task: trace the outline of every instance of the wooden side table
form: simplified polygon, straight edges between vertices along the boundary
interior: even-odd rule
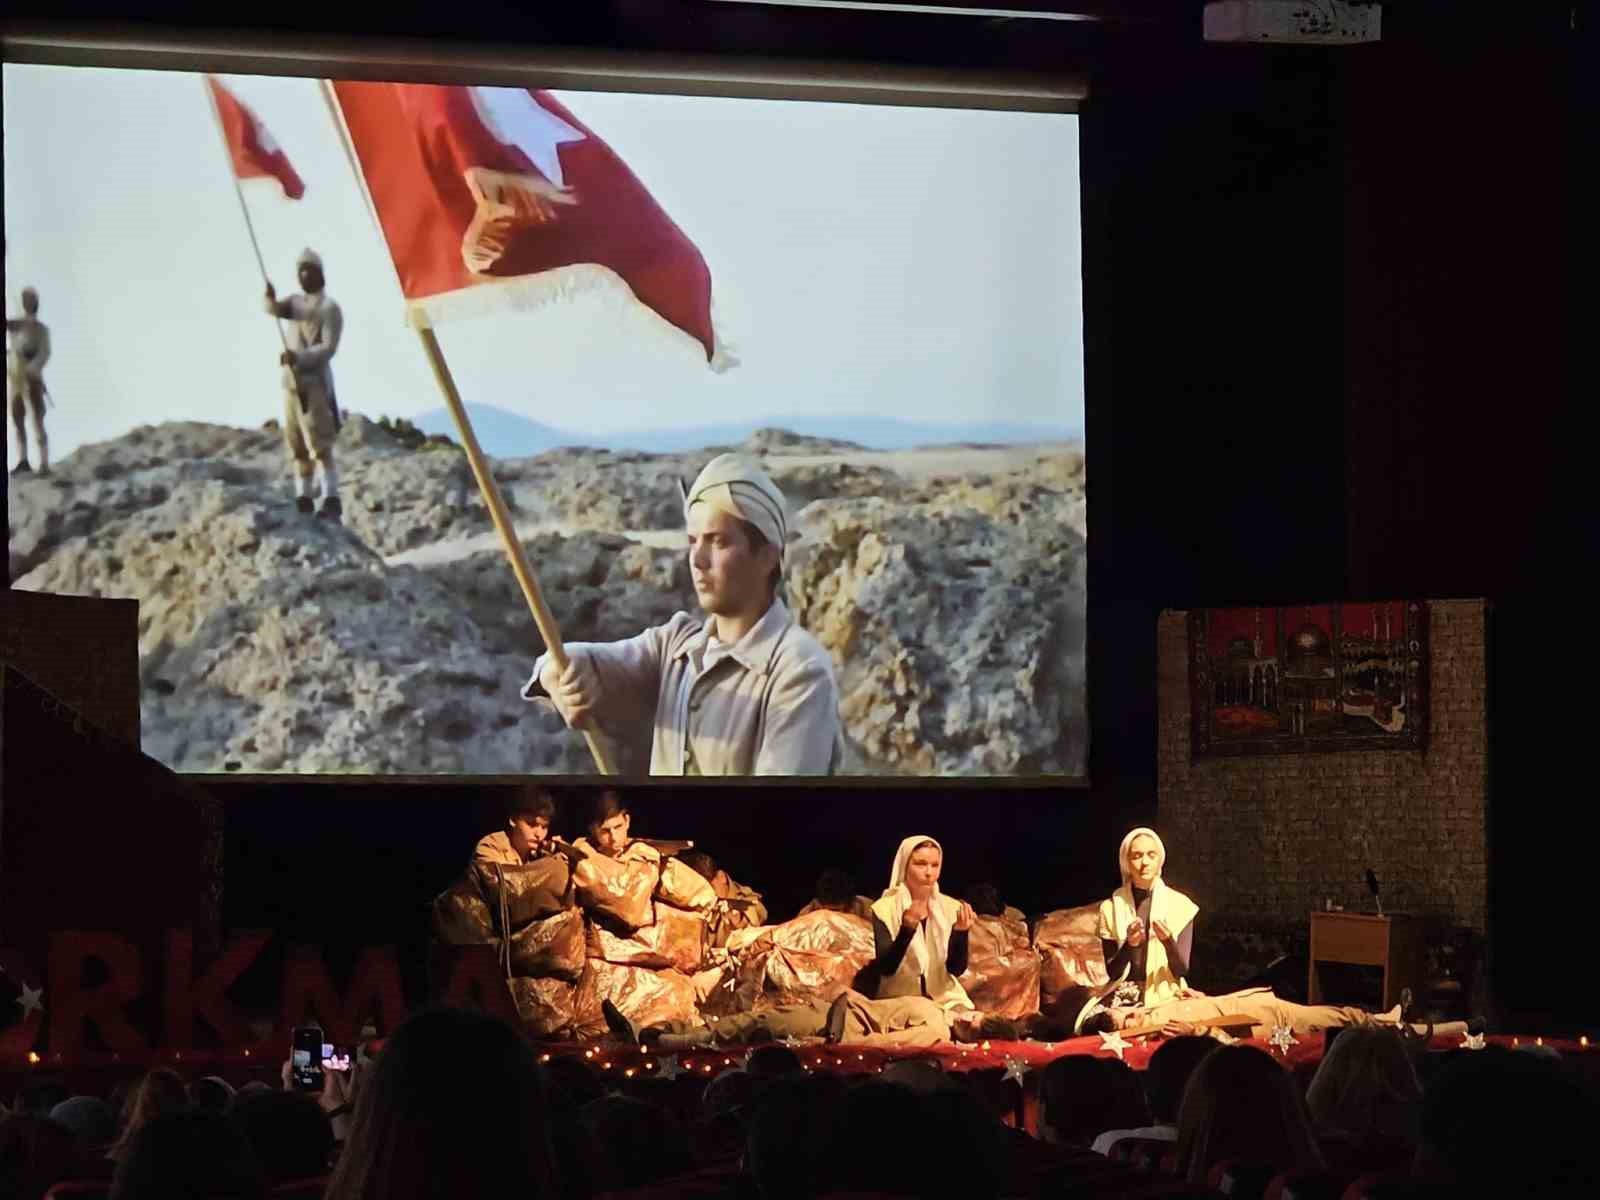
[[[1397,1004],[1402,990],[1409,987],[1415,992],[1420,979],[1422,959],[1422,922],[1403,913],[1381,916],[1336,912],[1312,911],[1310,919],[1308,1002],[1312,1004],[1324,1003],[1316,968],[1321,962],[1377,966],[1383,969],[1383,1008],[1387,1010]]]

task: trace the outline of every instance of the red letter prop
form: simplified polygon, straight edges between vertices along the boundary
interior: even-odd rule
[[[114,933],[69,931],[51,934],[49,957],[50,1049],[70,1062],[81,1051],[85,1021],[93,1022],[110,1051],[137,1054],[148,1051],[148,1042],[128,1021],[123,1009],[142,993],[142,957],[136,946]],[[109,979],[91,991],[83,987],[84,964],[91,958],[100,960],[106,967]]]
[[[164,1022],[165,1046],[183,1051],[192,1047],[194,1018],[197,1013],[215,1032],[223,1047],[239,1046],[251,1040],[249,1031],[228,999],[226,992],[249,967],[272,937],[269,931],[246,931],[234,935],[219,956],[199,979],[193,978],[193,937],[191,929],[168,931],[164,1001]]]
[[[518,1016],[505,979],[504,971],[494,947],[485,945],[459,946],[443,1002],[444,1006],[465,1008],[474,1005],[517,1026]]]
[[[406,1008],[393,947],[371,947],[364,949],[355,966],[347,996],[342,1001],[317,948],[293,947],[286,961],[281,1011],[281,1030],[285,1036],[314,1013],[331,1042],[350,1044],[358,1038],[362,1021],[376,1006],[386,1034],[391,1032],[404,1019]]]

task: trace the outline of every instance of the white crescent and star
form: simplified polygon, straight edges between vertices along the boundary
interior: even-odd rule
[[[547,180],[559,187],[566,187],[559,153],[559,145],[585,140],[585,135],[538,104],[526,89],[497,87],[467,87],[476,112],[490,134],[503,144],[520,149]]]

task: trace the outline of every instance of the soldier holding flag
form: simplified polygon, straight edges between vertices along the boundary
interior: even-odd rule
[[[343,516],[333,451],[339,422],[331,365],[343,332],[343,317],[339,305],[326,293],[322,259],[309,248],[297,260],[297,272],[303,292],[280,301],[270,280],[266,288],[266,311],[276,318],[291,320],[292,342],[280,355],[285,387],[283,434],[296,474],[297,504],[301,512],[312,512],[311,486],[314,471],[320,473],[320,517],[337,522]]]
[[[691,573],[705,617],[679,612],[667,623],[616,643],[567,644],[568,668],[560,672],[547,654],[539,658],[522,695],[529,700],[549,697],[572,728],[595,722],[618,734],[629,720],[653,722],[651,773],[669,775],[824,775],[838,770],[842,750],[836,685],[828,653],[795,620],[780,597],[781,565],[788,530],[785,498],[761,467],[741,455],[723,454],[708,464],[684,497]]]

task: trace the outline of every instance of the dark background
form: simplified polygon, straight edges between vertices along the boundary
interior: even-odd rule
[[[1089,900],[1115,883],[1114,848],[1126,827],[1155,820],[1155,618],[1162,608],[1410,596],[1491,599],[1491,973],[1502,1010],[1552,1022],[1592,1016],[1586,998],[1546,973],[1594,938],[1585,913],[1594,767],[1584,723],[1595,618],[1587,590],[1594,532],[1587,411],[1595,393],[1592,354],[1579,354],[1579,279],[1589,284],[1596,116],[1595,4],[1385,4],[1380,45],[1328,49],[1203,45],[1200,3],[1016,3],[1010,7],[1100,12],[1102,23],[1054,22],[642,0],[556,6],[474,5],[470,25],[445,5],[263,10],[252,26],[446,39],[1085,71],[1093,91],[1081,117],[1089,475],[1091,785],[1085,789],[952,785],[826,790],[782,786],[654,789],[636,801],[639,832],[696,839],[786,912],[803,900],[820,866],[841,863],[873,894],[901,835],[924,831],[944,841],[952,890],[988,877],[1027,911]],[[214,786],[226,805],[224,925],[273,925],[287,937],[333,944],[416,940],[421,907],[498,817],[495,794],[469,786],[227,781]],[[216,10],[160,1],[142,6],[149,22],[207,27]],[[12,14],[117,18],[110,5],[21,1]],[[1181,886],[1183,847],[1172,845],[1171,877]]]

